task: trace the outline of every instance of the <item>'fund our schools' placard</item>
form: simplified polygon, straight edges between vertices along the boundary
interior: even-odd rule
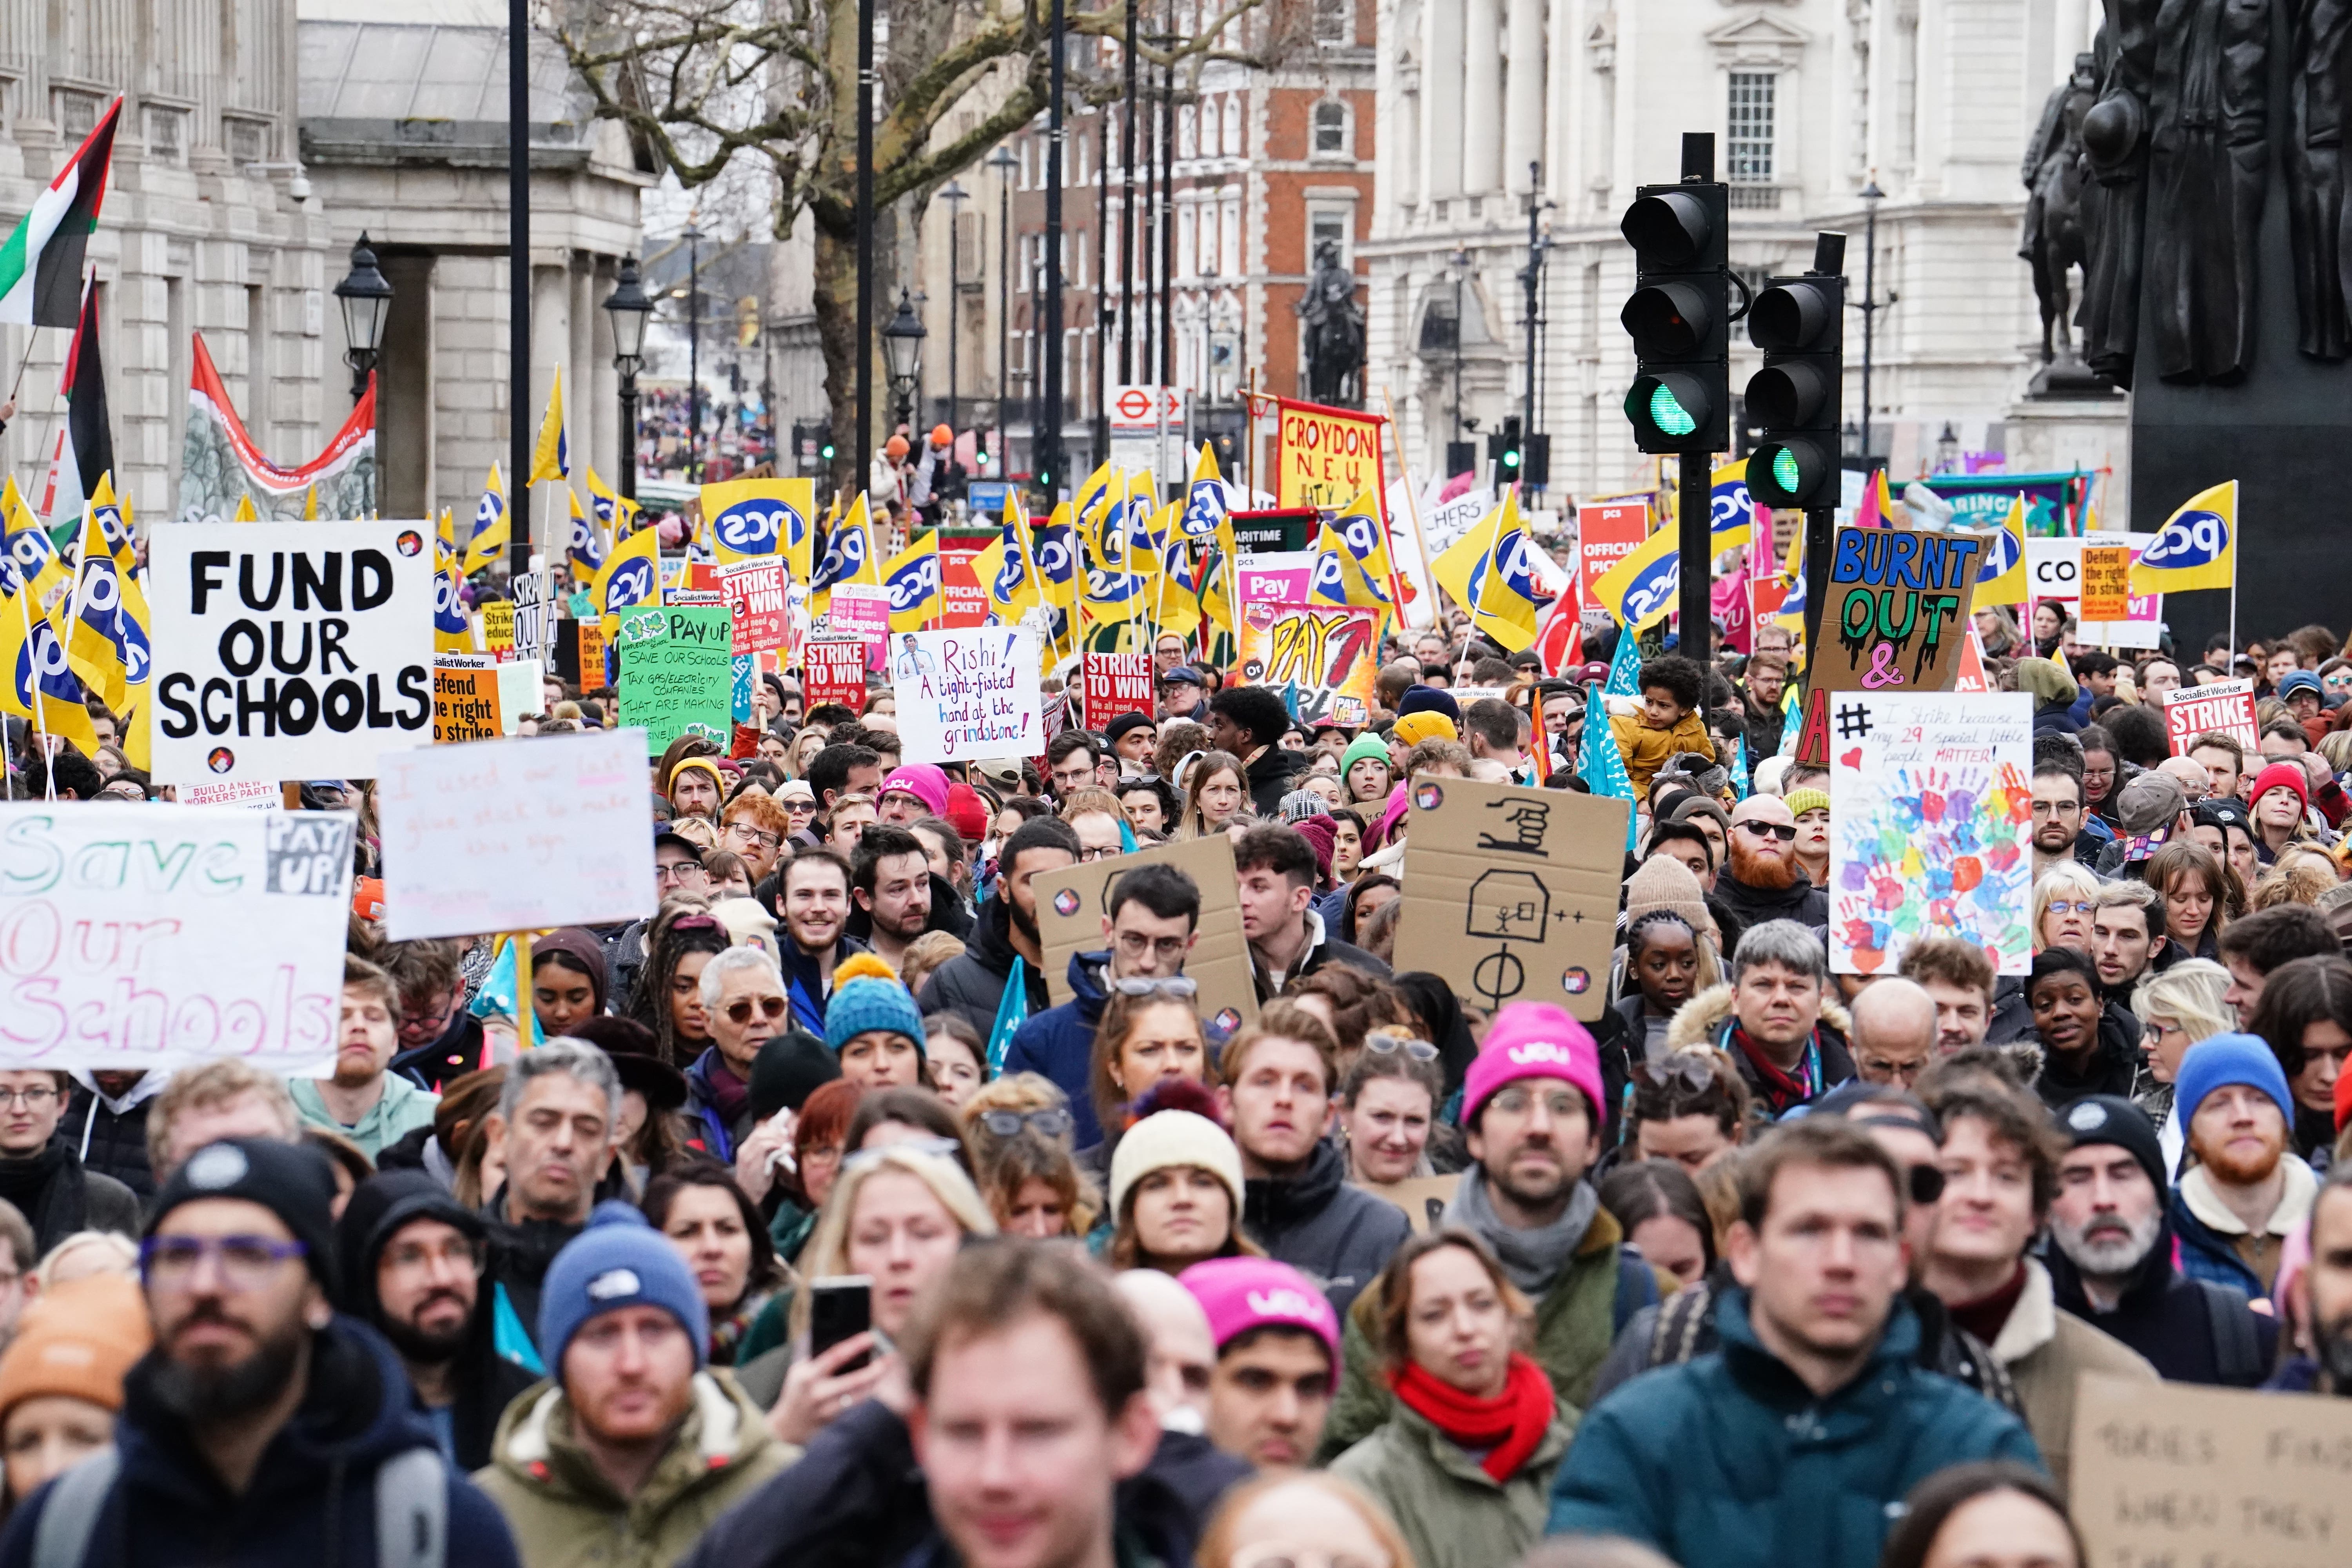
[[[1035,755],[1045,748],[1038,645],[1030,627],[986,626],[898,634],[889,641],[889,666],[905,762],[936,763],[981,758]]]

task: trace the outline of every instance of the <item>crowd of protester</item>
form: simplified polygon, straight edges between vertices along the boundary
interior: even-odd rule
[[[1829,973],[1827,770],[1797,760],[1790,649],[1643,659],[1634,696],[1600,697],[1455,632],[1395,642],[1362,729],[1297,721],[1277,692],[1229,682],[1173,636],[1154,647],[1156,708],[1085,730],[1068,710],[1043,757],[905,764],[887,688],[853,710],[769,677],[730,751],[685,738],[651,764],[647,806],[659,909],[639,921],[534,939],[523,1020],[489,1005],[488,942],[384,941],[367,781],[309,781],[302,804],[359,812],[361,858],[332,1075],[288,1082],[229,1058],[173,1072],[0,1070],[0,1568],[107,1563],[851,1564],[1421,1568],[2085,1563],[2069,1504],[2080,1375],[2322,1394],[2352,1392],[2352,1165],[2336,1155],[2352,1105],[2352,982],[2342,828],[2352,668],[2318,629],[2248,649],[2265,702],[2260,757],[2218,732],[2167,756],[2160,693],[2244,664],[2117,663],[1989,613],[1991,676],[2035,697],[2031,973],[2006,977],[1967,942],[1916,942],[1890,974]],[[1399,948],[1410,784],[1464,777],[1572,789],[1586,726],[1617,750],[1638,795],[1612,978],[1597,1019],[1531,1000],[1485,1013]],[[1215,834],[1230,841],[1255,1018],[1221,1026],[1191,973],[1203,889],[1177,867],[1146,861],[1111,884],[1098,934],[1049,985],[1036,888],[1052,872]],[[61,800],[149,796],[120,753],[31,762]],[[609,695],[549,682],[538,732],[607,723]]]

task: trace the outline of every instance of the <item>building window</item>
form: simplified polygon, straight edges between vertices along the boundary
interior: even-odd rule
[[[1198,155],[1196,138],[1196,112],[1192,105],[1180,106],[1177,112],[1175,156],[1181,160],[1191,160]]]
[[[177,165],[184,163],[186,152],[188,114],[184,110],[149,104],[142,112],[147,154],[155,162]]]
[[[1307,251],[1304,268],[1311,274],[1316,263],[1316,255],[1327,240],[1337,247],[1339,262],[1344,267],[1351,266],[1349,246],[1352,215],[1345,209],[1324,209],[1310,212]]]
[[[96,93],[58,88],[52,92],[54,117],[63,136],[68,141],[77,142],[85,137],[95,128],[101,110],[100,100]]]
[[[1225,98],[1223,109],[1223,154],[1230,159],[1244,156],[1244,136],[1242,101],[1239,94],[1231,94]]]
[[[1242,271],[1241,256],[1240,202],[1238,196],[1229,195],[1223,199],[1223,211],[1220,227],[1220,272],[1229,278],[1238,278]]]
[[[1319,45],[1344,46],[1354,43],[1354,0],[1314,0],[1313,17],[1313,38]]]
[[[1771,184],[1775,179],[1774,141],[1776,78],[1773,74],[1733,72],[1728,77],[1727,144],[1729,180],[1733,184]]]
[[[222,136],[224,147],[233,163],[240,168],[267,161],[270,156],[270,127],[268,121],[234,116],[224,116]]]
[[[1312,117],[1312,152],[1318,155],[1344,155],[1347,151],[1346,109],[1343,103],[1335,100],[1327,100],[1315,105]]]

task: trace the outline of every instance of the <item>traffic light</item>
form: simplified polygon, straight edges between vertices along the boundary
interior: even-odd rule
[[[1522,468],[1522,483],[1528,489],[1544,489],[1549,484],[1549,434],[1538,433],[1528,437],[1525,444]]]
[[[1748,417],[1762,434],[1750,454],[1747,471],[1749,494],[1759,504],[1788,509],[1835,507],[1839,502],[1843,360],[1843,236],[1824,232],[1818,237],[1814,269],[1801,276],[1772,279],[1755,300],[1748,314],[1749,336],[1764,354],[1764,365],[1748,382],[1744,395]]]
[[[1621,231],[1636,254],[1637,287],[1621,312],[1621,321],[1636,344],[1637,371],[1624,405],[1640,450],[1648,453],[1719,452],[1729,448],[1727,186],[1712,179],[1712,136],[1687,136],[1685,144],[1685,177],[1679,184],[1642,187],[1621,222]]]
[[[1521,419],[1515,416],[1505,418],[1501,430],[1489,433],[1486,438],[1486,459],[1496,467],[1498,484],[1508,484],[1520,480],[1523,449]]]
[[[992,463],[989,433],[984,426],[974,431],[975,468],[979,473],[985,474],[990,470]]]

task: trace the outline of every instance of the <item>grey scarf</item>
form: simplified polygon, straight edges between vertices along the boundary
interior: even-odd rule
[[[1475,1166],[1465,1172],[1444,1216],[1444,1224],[1463,1226],[1486,1242],[1496,1255],[1507,1276],[1522,1290],[1538,1297],[1547,1291],[1584,1239],[1598,1209],[1597,1193],[1589,1182],[1579,1181],[1562,1215],[1548,1226],[1524,1229],[1509,1226],[1492,1206],[1484,1173]]]

